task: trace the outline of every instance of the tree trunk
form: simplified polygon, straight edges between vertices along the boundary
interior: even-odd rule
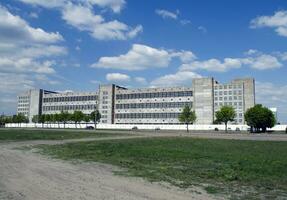
[[[225,122],[225,131],[227,134],[227,122]]]
[[[186,124],[187,126],[187,132],[189,132],[189,130],[188,123]]]
[[[97,123],[95,122],[94,121],[95,129],[96,130]]]

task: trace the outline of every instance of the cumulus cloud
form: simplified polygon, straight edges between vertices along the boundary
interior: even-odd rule
[[[252,20],[251,19],[250,26],[252,28],[260,28],[265,27],[274,28],[276,33],[281,36],[283,36],[287,37],[287,11],[283,10],[282,11],[278,11],[273,14],[275,15],[269,16],[260,16]]]
[[[158,49],[148,46],[140,44],[134,44],[130,50],[125,54],[120,55],[112,57],[102,57],[95,63],[90,66],[97,68],[107,68],[127,70],[142,70],[150,68],[161,68],[168,67],[172,58],[176,57],[183,61],[189,61],[195,58],[195,56],[192,52],[188,51],[181,51],[177,52],[172,50]]]
[[[137,83],[142,84],[142,85],[147,84],[147,80],[143,77],[135,77],[134,79]]]
[[[277,107],[279,111],[279,118],[282,119],[286,119],[287,116],[287,111],[286,107],[287,101],[287,92],[286,94],[287,89],[287,85],[276,85],[272,83],[268,82],[256,82],[256,103],[260,103],[266,106],[271,107]],[[284,121],[286,124],[286,120]]]
[[[106,80],[110,82],[125,82],[130,81],[130,76],[126,75],[127,74],[117,73],[108,73],[106,76]]]
[[[162,9],[157,9],[155,12],[155,13],[165,19],[166,18],[177,19],[178,17],[178,12],[175,13],[173,12]]]
[[[254,57],[250,57],[243,59],[241,59],[243,64],[247,64],[248,65],[252,68],[259,70],[263,70],[279,68],[283,66],[283,64],[279,62],[279,60],[274,56],[266,54],[265,54]]]
[[[214,58],[200,61],[201,60],[196,60],[188,63],[184,63],[180,66],[180,70],[183,71],[189,71],[202,70],[218,72],[225,72],[232,69],[237,69],[243,67],[249,67],[258,70],[266,70],[279,68],[283,66],[283,65],[280,61],[280,60],[284,61],[284,53],[280,53],[265,54],[259,51],[254,49],[251,49],[246,52],[244,52],[245,57],[235,58],[224,58],[222,61],[218,59]]]
[[[217,59],[211,59],[204,61],[195,61],[187,64],[183,64],[180,66],[180,70],[185,71],[191,71],[200,69],[203,70],[220,72],[224,72],[232,68],[239,68],[242,66],[242,62],[238,59],[228,58],[226,58],[222,61],[221,61]]]
[[[95,15],[90,7],[83,6],[81,5],[69,4],[62,10],[62,18],[70,25],[82,31],[88,31],[92,37],[101,40],[125,40],[137,36],[143,29],[141,25],[139,25],[133,28],[123,23],[116,20],[106,22],[104,18],[100,15]]]
[[[18,16],[12,14],[5,8],[1,6],[0,7],[0,31],[1,29],[0,35],[0,39],[1,43],[11,43],[9,42],[18,43],[29,42],[50,43],[54,43],[63,40],[63,38],[58,32],[54,33],[53,32],[49,33],[40,28],[34,28],[30,26],[27,22]]]
[[[150,83],[151,87],[155,87],[162,86],[160,87],[173,86],[178,86],[187,85],[191,85],[193,77],[194,78],[201,78],[202,76],[194,72],[188,71],[178,71],[178,72],[174,74],[170,74],[162,76],[158,78],[157,78]]]
[[[0,100],[1,104],[0,110],[3,111],[15,110],[15,108],[11,109],[11,102],[6,100],[13,99],[16,101],[16,96],[21,92],[35,87],[46,86],[47,84],[54,85],[59,83],[59,81],[55,80],[56,72],[54,68],[56,63],[54,60],[55,56],[62,56],[67,54],[67,49],[58,44],[65,39],[57,32],[48,32],[38,27],[33,27],[27,22],[19,16],[13,14],[4,7],[0,5],[0,18],[1,16],[0,25],[0,79],[2,82],[0,88]],[[16,107],[14,103],[12,105]]]
[[[96,5],[103,8],[110,8],[113,12],[118,13],[121,11],[125,4],[125,1],[123,0],[18,0],[24,3],[33,5],[34,6],[40,6],[46,8],[60,8],[65,6],[66,4],[71,3],[79,4],[80,3],[84,4],[88,6],[90,5],[91,6]]]
[[[125,40],[133,38],[143,31],[143,26],[139,25],[132,27],[124,23],[117,20],[106,21],[102,14],[95,14],[94,11],[93,6],[98,6],[102,8],[110,8],[114,13],[119,13],[125,4],[125,0],[66,0],[54,1],[42,0],[38,1],[32,0],[21,0],[22,2],[47,8],[55,8],[59,10],[62,15],[62,19],[68,24],[81,31],[85,31],[89,33],[93,38],[100,40]]]

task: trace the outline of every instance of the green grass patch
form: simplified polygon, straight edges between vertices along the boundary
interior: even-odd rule
[[[195,185],[202,185],[208,193],[234,193],[232,199],[240,198],[240,195],[244,195],[244,198],[253,197],[259,197],[258,194],[268,196],[269,195],[286,197],[287,189],[287,142],[281,142],[250,141],[230,140],[200,139],[184,138],[152,138],[148,139],[132,139],[101,141],[70,143],[59,145],[44,145],[40,147],[42,153],[47,154],[55,158],[67,160],[71,160],[96,161],[116,165],[126,169],[126,175],[138,176],[146,178],[151,181],[165,181],[177,186],[185,188]]]
[[[107,132],[91,130],[71,130],[65,129],[61,130],[45,129],[0,129],[0,142],[9,141],[14,141],[35,140],[52,140],[73,139],[87,138],[100,137],[116,136],[120,135],[128,135],[126,134],[119,133],[113,132]]]

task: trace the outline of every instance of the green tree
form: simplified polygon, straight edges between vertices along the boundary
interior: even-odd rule
[[[86,123],[86,127],[87,125],[87,123],[90,122],[91,118],[90,119],[90,115],[84,115],[83,121],[87,122]]]
[[[49,114],[45,114],[45,122],[47,123],[47,127],[48,129],[48,124],[51,123],[51,115]],[[50,125],[51,127],[51,124]]]
[[[98,110],[94,110],[96,111],[93,111],[90,115],[91,120],[94,122],[95,128],[96,130],[96,126],[99,121],[100,121],[101,117],[101,115],[99,111]]]
[[[44,127],[45,119],[46,119],[45,114],[41,114],[39,117],[39,123],[43,124],[42,125],[42,129]]]
[[[53,115],[54,117],[55,122],[58,124],[58,128],[60,128],[59,124],[61,120],[60,114],[57,113]]]
[[[60,120],[64,125],[64,129],[66,124],[70,119],[71,117],[71,114],[66,111],[61,111],[60,116]]]
[[[82,111],[74,111],[74,113],[72,115],[72,120],[74,121],[75,125],[76,129],[77,128],[77,124],[82,121],[83,121],[84,117],[84,115]]]
[[[196,119],[196,115],[194,110],[193,112],[192,110],[189,106],[185,106],[182,112],[181,114],[180,112],[179,118],[178,118],[180,122],[186,124],[187,132],[189,132],[189,124],[194,123]]]
[[[225,124],[225,132],[227,132],[227,125],[229,121],[234,121],[234,119],[236,115],[234,108],[231,106],[222,106],[220,110],[216,112],[215,117],[216,115],[216,122],[223,123]]]
[[[36,128],[36,124],[39,123],[39,115],[34,115],[32,119],[32,121],[35,125]]]
[[[253,107],[248,109],[245,114],[245,120],[252,130],[254,128],[256,132],[261,132],[259,131],[266,132],[267,127],[268,128],[272,128],[275,125],[276,121],[275,117],[272,111],[267,108],[262,106],[261,104],[258,104]]]

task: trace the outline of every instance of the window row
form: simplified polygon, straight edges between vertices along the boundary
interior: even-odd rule
[[[235,106],[241,106],[244,104],[241,102],[218,102],[220,103],[215,102],[214,105],[217,106],[227,105],[232,106],[232,105]]]
[[[230,91],[218,91],[220,92],[215,91],[214,94],[216,96],[220,95],[218,96],[227,95],[242,95],[242,90],[234,90]]]
[[[161,92],[147,93],[143,93],[125,94],[120,94],[116,95],[116,99],[118,100],[125,99],[131,99],[148,98],[154,98],[171,97],[178,97],[191,96],[193,95],[192,91],[180,91],[176,92]]]
[[[161,103],[141,103],[123,104],[116,104],[116,109],[135,109],[142,108],[140,109],[149,108],[181,108],[185,106],[189,106],[192,107],[192,102],[165,102]]]
[[[226,97],[215,97],[214,100],[216,101],[220,100],[218,101],[226,100],[224,101],[229,100],[242,100],[242,96],[228,96],[230,97],[224,96]]]
[[[44,98],[43,101],[44,103],[49,102],[59,102],[80,101],[84,101],[97,100],[98,96],[94,95],[92,96],[77,96],[61,97],[54,97]]]
[[[138,118],[136,119],[151,118],[178,118],[178,117],[180,113],[123,113],[121,114],[117,114],[114,116],[118,119],[133,119]]]
[[[97,105],[90,104],[88,105],[68,105],[52,106],[43,106],[43,111],[60,111],[64,110],[62,111],[69,110],[91,110],[95,109],[95,106]]]
[[[234,89],[239,88],[237,89],[242,88],[242,85],[219,85],[214,87],[215,90],[222,89]]]

